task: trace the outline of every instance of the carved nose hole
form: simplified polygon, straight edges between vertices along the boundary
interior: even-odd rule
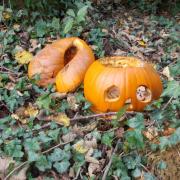
[[[114,102],[118,100],[119,100],[120,96],[120,91],[118,87],[114,85],[111,86],[105,90],[105,95],[104,93],[105,97],[105,101],[108,102]]]
[[[151,101],[152,99],[152,94],[151,90],[147,87],[143,85],[142,85],[138,87],[136,91],[136,96],[138,101],[146,103]]]

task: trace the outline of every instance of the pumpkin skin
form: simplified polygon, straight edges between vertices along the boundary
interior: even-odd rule
[[[76,37],[69,37],[71,38],[66,38],[54,41],[51,45],[47,45],[40,51],[37,54],[30,63],[28,67],[28,74],[29,78],[33,78],[32,77],[37,74],[40,74],[40,80],[38,81],[38,85],[43,86],[48,86],[46,85],[51,84],[55,83],[57,74],[60,70],[64,71],[67,67],[66,66],[67,64],[72,69],[77,67],[80,62],[79,66],[83,66],[77,71],[73,73],[71,72],[70,71],[68,77],[64,77],[65,81],[69,81],[69,78],[75,78],[70,76],[70,74],[78,78],[79,75],[83,75],[83,72],[79,73],[79,71],[85,71],[88,67],[94,60],[94,56],[92,51],[90,47],[82,40]],[[83,77],[79,77],[79,81],[73,81],[74,84],[68,85],[71,86],[68,90],[74,89],[83,81]],[[61,85],[64,85],[57,78],[57,90],[61,90]],[[71,49],[75,49],[75,52],[71,52]]]
[[[85,75],[84,84],[84,94],[86,99],[92,103],[92,110],[95,112],[103,112],[112,111],[116,112],[125,105],[127,101],[130,101],[128,110],[133,111],[142,111],[146,105],[150,103],[153,100],[158,99],[162,92],[163,87],[159,76],[154,69],[151,64],[146,63],[136,58],[132,57],[125,57],[118,56],[112,57],[103,58],[94,62],[89,68]],[[140,101],[137,97],[138,87],[146,87],[150,95],[148,100],[144,101]]]

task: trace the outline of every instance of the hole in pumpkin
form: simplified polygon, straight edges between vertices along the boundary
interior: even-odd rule
[[[138,87],[136,91],[136,96],[139,101],[144,102],[146,103],[151,101],[152,97],[152,95],[151,90],[147,87],[143,85],[142,85]]]
[[[129,97],[125,102],[124,104],[126,107],[127,105],[129,109],[132,109],[133,108],[132,101]]]
[[[110,87],[105,90],[105,101],[111,102],[115,102],[115,101],[119,100],[120,96],[120,91],[118,87],[114,85]]]
[[[74,57],[75,56],[77,52],[77,48],[74,46],[69,47],[65,52],[64,57],[64,65],[68,64]]]

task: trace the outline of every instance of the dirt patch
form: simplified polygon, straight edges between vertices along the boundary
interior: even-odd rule
[[[174,147],[165,151],[161,152],[157,152],[152,154],[148,157],[149,162],[148,163],[150,167],[152,173],[160,180],[178,180],[180,177],[180,144],[179,144]],[[158,167],[160,162],[166,163],[165,164],[166,167],[162,169]]]

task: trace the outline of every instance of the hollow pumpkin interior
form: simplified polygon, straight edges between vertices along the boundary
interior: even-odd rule
[[[139,60],[135,58],[119,57],[108,57],[106,58],[100,59],[100,63],[105,66],[108,67],[118,68],[133,67],[143,67],[143,65],[142,61]]]
[[[71,46],[65,51],[64,56],[64,65],[67,65],[74,57],[77,53],[78,50],[77,47],[76,47],[73,45]]]

